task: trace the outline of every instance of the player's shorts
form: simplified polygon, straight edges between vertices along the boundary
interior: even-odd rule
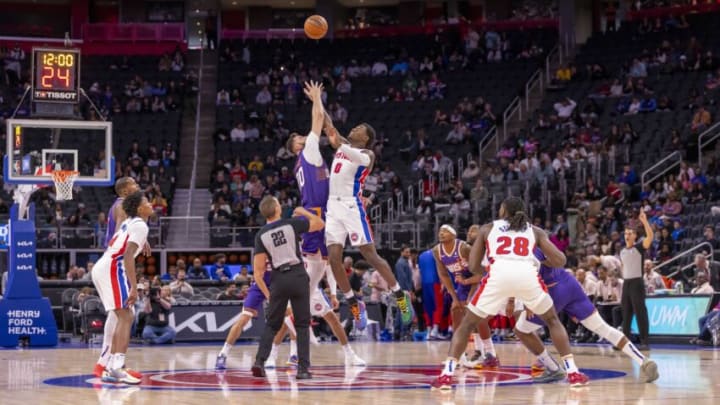
[[[568,315],[580,321],[587,319],[596,310],[578,282],[574,279],[570,279],[561,281],[547,289],[554,303],[555,309],[558,314],[564,311]],[[543,321],[537,314],[527,320],[538,325],[544,325]]]
[[[462,302],[466,302],[468,300],[470,291],[472,286],[468,285],[460,285],[456,287],[456,294],[458,298],[458,300]]]
[[[259,288],[254,284],[249,288],[249,289],[246,297],[243,302],[243,310],[246,309],[255,310],[256,314],[259,313],[265,300],[265,296]]]
[[[325,229],[325,238],[327,245],[339,244],[344,246],[348,236],[352,246],[361,246],[373,243],[373,237],[370,223],[363,205],[359,198],[340,198],[331,196],[328,200]]]
[[[106,311],[127,308],[127,302],[130,290],[130,286],[122,261],[115,261],[102,257],[95,265],[92,270],[92,280],[100,298]]]
[[[505,260],[501,262],[497,261],[489,268],[488,273],[483,279],[480,285],[467,306],[468,310],[481,317],[486,317],[498,314],[505,310],[508,298],[514,297],[518,300],[522,301],[523,305],[535,313],[542,314],[548,311],[552,307],[553,302],[538,274],[537,268],[534,264],[522,261]]]
[[[301,247],[303,253],[310,254],[319,254],[323,257],[327,257],[328,253],[325,241],[325,230],[319,230],[321,231],[309,232],[302,235],[302,243]]]

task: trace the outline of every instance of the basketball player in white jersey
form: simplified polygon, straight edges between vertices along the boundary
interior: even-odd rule
[[[481,273],[482,257],[487,256],[488,263],[487,274],[468,304],[467,311],[460,326],[453,336],[449,356],[441,373],[431,384],[432,389],[447,390],[452,389],[452,378],[458,363],[458,359],[465,349],[470,334],[482,320],[499,312],[509,299],[519,298],[528,310],[540,316],[549,328],[553,343],[562,357],[570,386],[586,385],[589,380],[587,376],[580,372],[574,362],[566,330],[557,317],[552,300],[538,274],[539,261],[535,257],[533,250],[536,244],[546,257],[544,264],[553,267],[565,266],[565,255],[553,245],[544,231],[531,225],[524,211],[524,202],[516,197],[510,197],[502,203],[499,214],[502,219],[482,226],[470,253],[470,269],[477,274]]]
[[[125,357],[129,343],[130,331],[133,320],[132,306],[137,299],[137,279],[135,271],[135,259],[140,253],[147,240],[148,228],[146,221],[153,212],[152,206],[140,190],[127,196],[123,201],[123,209],[129,217],[120,224],[119,229],[112,238],[105,252],[95,265],[92,271],[92,280],[106,310],[114,312],[117,318],[117,324],[113,332],[112,342],[110,350],[111,357],[102,376],[102,382],[134,384],[139,384],[141,380],[131,375],[125,368]]]
[[[324,220],[329,190],[329,175],[327,166],[320,152],[319,143],[319,135],[322,131],[325,115],[321,97],[323,89],[322,85],[311,81],[305,84],[304,92],[312,102],[312,117],[311,132],[306,136],[292,134],[288,141],[288,149],[298,157],[295,169],[295,173],[302,198],[302,206],[306,209],[320,215]],[[311,312],[313,316],[322,317],[327,322],[343,348],[346,366],[364,366],[365,362],[355,354],[348,342],[346,333],[333,309],[338,307],[336,296],[337,283],[327,262],[327,249],[323,231],[318,232],[309,232],[302,235],[302,252],[305,266],[310,278],[310,295]],[[330,289],[332,308],[318,285],[326,274]]]
[[[119,229],[121,224],[128,218],[122,206],[125,198],[129,195],[138,191],[139,187],[135,180],[130,176],[118,178],[115,183],[115,191],[118,196],[109,211],[107,217],[108,221],[104,246],[108,247],[112,238]],[[94,367],[93,374],[97,377],[102,377],[110,358],[110,349],[112,342],[113,336],[117,323],[117,318],[114,311],[109,311],[105,321],[103,339],[103,343],[100,356]],[[126,369],[127,372],[136,378],[140,379],[142,374],[134,370]],[[146,242],[144,252],[144,254],[149,255],[149,247]]]
[[[329,261],[337,282],[347,300],[355,320],[360,320],[361,308],[352,290],[342,262],[343,249],[348,237],[352,246],[357,247],[364,258],[387,282],[395,296],[403,324],[408,325],[412,322],[413,313],[409,294],[401,289],[387,261],[379,256],[374,245],[372,232],[362,199],[362,193],[365,181],[373,166],[375,157],[373,152],[368,149],[372,144],[375,136],[375,131],[369,124],[363,123],[352,129],[347,139],[339,135],[327,113],[325,113],[325,130],[331,146],[336,150],[330,173],[329,198],[327,202],[327,215],[325,229],[325,237],[329,252]]]

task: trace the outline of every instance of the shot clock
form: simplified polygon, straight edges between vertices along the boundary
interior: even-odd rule
[[[32,98],[33,102],[77,103],[79,99],[78,95],[80,67],[80,51],[76,49],[63,49],[33,48]]]

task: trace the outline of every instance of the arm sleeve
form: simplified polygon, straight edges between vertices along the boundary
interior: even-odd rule
[[[370,156],[364,153],[359,149],[354,148],[346,144],[342,144],[338,150],[342,152],[353,162],[359,164],[363,166],[370,166],[371,162]]]
[[[262,232],[258,232],[255,237],[255,253],[267,253],[264,245],[262,242],[261,237],[263,233]]]
[[[291,218],[289,221],[295,231],[298,235],[305,233],[309,231],[309,222],[307,219],[298,217],[299,218]]]
[[[311,164],[315,166],[322,166],[323,160],[319,147],[319,136],[311,131],[307,137],[305,143],[302,153],[306,161]]]
[[[143,221],[138,221],[131,224],[128,230],[128,242],[132,242],[141,248],[146,244],[147,237],[149,230],[147,224]]]

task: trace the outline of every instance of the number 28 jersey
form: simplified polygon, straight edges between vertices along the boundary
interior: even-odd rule
[[[536,242],[534,232],[532,226],[528,223],[525,231],[513,231],[509,230],[509,223],[505,220],[497,220],[492,223],[493,226],[487,237],[486,246],[486,254],[488,262],[492,266],[503,264],[516,265],[520,262],[538,267],[539,263],[533,252]]]

